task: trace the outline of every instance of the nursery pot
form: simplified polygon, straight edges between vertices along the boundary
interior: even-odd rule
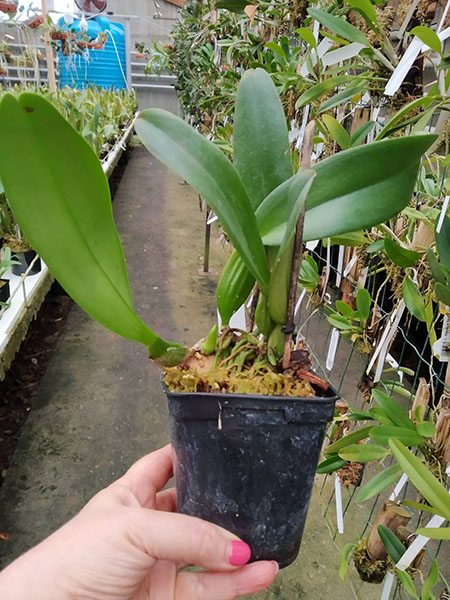
[[[10,297],[10,289],[9,280],[1,279],[0,280],[0,302],[6,303]],[[1,310],[1,305],[0,308]]]
[[[19,276],[26,272],[29,266],[36,256],[36,252],[33,250],[27,250],[29,251],[19,252],[15,253],[15,258],[20,261],[20,264],[14,264],[12,267],[12,273]],[[41,271],[41,263],[40,258],[38,258],[29,272],[28,275],[35,275]]]
[[[175,456],[174,465],[179,511],[217,524],[231,531],[248,543],[252,551],[251,560],[276,560],[282,568],[294,561],[298,554],[326,425],[332,419],[337,393],[330,387],[326,394],[314,398],[208,393],[186,393],[166,391],[171,419],[171,437]]]

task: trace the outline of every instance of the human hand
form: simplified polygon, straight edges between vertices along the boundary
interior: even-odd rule
[[[174,513],[176,509],[175,488],[160,491],[172,476],[171,446],[167,446],[140,460],[121,478],[95,496],[77,516],[43,542],[18,559],[0,574],[0,597],[4,600],[231,600],[260,591],[272,582],[278,570],[277,563],[265,560],[245,566],[250,557],[250,550],[246,544],[224,529],[196,518]],[[189,565],[204,567],[204,572],[184,572],[179,570]]]

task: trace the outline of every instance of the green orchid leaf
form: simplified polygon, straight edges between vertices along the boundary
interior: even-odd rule
[[[352,410],[352,412],[346,417],[350,420],[359,421],[371,420],[374,420],[373,416],[368,413],[368,412]]]
[[[412,281],[410,277],[406,277],[402,285],[402,296],[406,306],[411,313],[419,320],[425,322],[427,321],[426,309],[424,300],[416,284]]]
[[[145,109],[136,121],[136,130],[143,143],[155,157],[189,183],[205,200],[217,215],[222,226],[249,270],[258,282],[262,291],[267,288],[269,281],[269,270],[263,245],[256,225],[254,212],[249,199],[238,174],[233,166],[220,150],[212,143],[182,120],[169,112],[159,109]]]
[[[234,166],[240,177],[254,210],[276,188],[293,175],[293,170],[286,118],[276,89],[269,75],[265,70],[259,68],[255,70],[248,70],[243,76],[239,85],[237,94],[234,117],[233,145],[234,149]]]
[[[105,327],[126,338],[137,341],[149,347],[150,356],[165,364],[175,364],[185,358],[187,351],[182,346],[164,341],[149,329],[134,312],[131,292],[123,252],[113,219],[108,183],[97,157],[87,143],[67,122],[52,105],[39,95],[26,93],[16,98],[6,94],[0,105],[0,130],[3,142],[0,148],[0,172],[9,202],[21,229],[33,247],[47,264],[51,272],[67,292],[84,310]],[[12,147],[20,148],[20,161],[17,154],[10,151]]]
[[[350,319],[354,318],[357,314],[349,305],[342,301],[338,300],[337,299],[335,303],[338,310],[346,319]]]
[[[416,432],[416,427],[405,411],[398,405],[396,401],[386,394],[378,389],[372,390],[372,395],[374,399],[383,410],[385,414],[389,419],[392,425],[397,427],[409,429],[413,432]]]
[[[432,600],[431,592],[434,586],[438,583],[439,575],[439,569],[437,561],[434,558],[432,561],[432,565],[430,569],[429,573],[423,584],[421,594],[421,600]]]
[[[286,321],[290,279],[294,238],[298,221],[315,176],[315,172],[311,170],[300,172],[296,175],[296,185],[293,184],[291,190],[297,197],[294,202],[289,201],[292,207],[287,223],[284,237],[280,246],[272,268],[268,292],[268,304],[270,316],[274,322],[283,325]]]
[[[439,256],[443,264],[447,270],[450,270],[450,221],[449,217],[445,214],[442,224],[441,228],[439,232],[435,231],[435,235],[437,248]]]
[[[347,570],[347,564],[349,555],[352,550],[356,548],[357,545],[353,542],[349,542],[343,546],[340,552],[339,557],[339,573],[340,579],[344,581],[346,576]]]
[[[361,287],[356,294],[356,301],[357,311],[360,318],[364,323],[369,319],[371,306],[372,302],[372,298],[367,290]]]
[[[417,424],[416,427],[418,434],[424,437],[433,437],[436,431],[436,428],[434,424],[428,421],[424,421],[424,422]]]
[[[317,48],[317,43],[313,32],[309,29],[305,27],[301,27],[297,29],[296,28],[295,32],[298,36],[304,40],[308,45],[315,49]]]
[[[418,108],[426,108],[436,99],[432,96],[426,96],[414,100],[404,106],[398,111],[394,115],[386,124],[377,136],[375,140],[382,140],[394,131],[396,127],[410,112],[414,111]]]
[[[332,31],[339,36],[351,42],[356,42],[367,46],[371,46],[370,42],[364,34],[358,29],[349,23],[344,19],[330,14],[320,9],[314,8],[308,8],[309,15],[323,26]]]
[[[374,242],[368,246],[367,251],[369,253],[376,253],[382,250],[384,250],[384,243],[385,239],[381,239]]]
[[[411,429],[407,428],[392,426],[387,426],[381,425],[373,428],[369,435],[371,439],[380,443],[387,444],[389,439],[390,438],[394,438],[400,441],[407,446],[417,446],[422,444],[426,441],[421,435]]]
[[[417,529],[416,533],[432,539],[445,540],[450,540],[450,527],[442,528],[431,528],[426,527]]]
[[[370,243],[370,239],[365,235],[363,231],[357,231],[353,232],[349,232],[345,234],[334,236],[327,238],[322,242],[325,247],[327,246],[327,240],[330,239],[330,245],[341,245],[349,247],[353,247],[358,246],[365,245]]]
[[[303,259],[301,263],[299,275],[299,282],[300,286],[304,288],[308,291],[314,291],[318,284],[320,279],[318,269],[318,265],[310,255],[306,255]]]
[[[369,462],[385,458],[390,452],[384,447],[373,444],[355,444],[346,447],[339,451],[338,453],[340,457],[350,462]]]
[[[350,135],[340,123],[333,117],[330,115],[326,114],[321,117],[325,125],[332,140],[336,142],[344,150],[349,148],[351,139]]]
[[[336,454],[333,454],[319,464],[317,468],[317,474],[324,474],[334,472],[341,468],[341,467],[345,465],[346,461],[341,458]]]
[[[407,500],[402,500],[402,504],[410,508],[420,511],[426,512],[430,514],[441,516],[445,518],[445,515],[441,514],[436,508],[432,507],[427,504],[425,504],[418,502]]]
[[[370,0],[348,0],[348,4],[353,8],[358,11],[373,31],[378,32],[379,26],[376,12],[374,6]]]
[[[246,266],[238,252],[234,251],[222,271],[218,283],[216,292],[217,306],[222,321],[222,325],[227,325],[232,315],[239,309],[249,296],[255,283],[255,279]]]
[[[372,130],[376,124],[375,121],[368,121],[359,127],[351,137],[350,142],[350,147],[354,147],[362,143],[367,136]]]
[[[433,278],[439,283],[446,287],[447,286],[447,282],[443,272],[434,252],[429,248],[427,248],[426,251],[427,258]]]
[[[414,187],[420,157],[436,138],[433,134],[390,139],[357,147],[337,154],[315,165],[312,169],[317,173],[308,196],[303,240],[309,241],[364,229],[385,221],[397,214],[409,203]],[[256,214],[259,230],[265,245],[279,246],[283,238],[289,211],[287,204],[287,196],[290,186],[290,179],[272,192],[257,209]],[[342,177],[343,172],[351,173],[351,177]]]
[[[216,4],[216,8],[226,9],[231,12],[240,13],[244,12],[244,10],[248,5],[252,5],[259,4],[253,0],[217,0]]]
[[[442,43],[436,32],[429,28],[424,26],[417,26],[409,31],[409,34],[417,36],[421,41],[431,49],[438,53],[438,54],[442,54]]]
[[[374,427],[371,425],[357,430],[341,438],[335,442],[331,444],[325,450],[325,455],[336,454],[342,449],[346,447],[354,444],[368,437],[370,430]]]
[[[342,105],[346,103],[353,98],[359,96],[364,89],[365,89],[367,85],[365,81],[356,80],[348,86],[327,100],[321,105],[319,110],[319,114],[328,111],[337,106]]]
[[[387,552],[394,562],[397,563],[402,557],[406,550],[405,546],[403,544],[395,534],[394,532],[384,525],[380,524],[377,528],[378,533],[382,542],[385,547]]]
[[[446,285],[441,284],[440,282],[436,282],[435,285],[435,292],[437,299],[445,305],[450,307],[450,288]]]
[[[396,482],[400,478],[402,471],[398,465],[394,465],[386,469],[385,469],[373,477],[366,483],[362,486],[356,498],[357,502],[362,502],[371,498]]]
[[[389,445],[400,466],[406,474],[411,482],[428,502],[431,506],[436,508],[448,520],[450,520],[450,496],[447,490],[432,474],[427,467],[400,442],[394,439],[389,439]]]
[[[350,319],[346,317],[336,314],[327,316],[328,321],[333,327],[342,331],[349,330],[353,327]]]
[[[321,82],[314,85],[303,93],[296,101],[295,108],[298,109],[315,101],[328,92],[338,86],[354,80],[355,76],[341,75],[328,78]]]
[[[384,249],[388,257],[395,264],[400,267],[405,268],[410,267],[417,263],[420,258],[420,253],[404,248],[395,242],[391,239],[387,237],[384,241]]]
[[[402,586],[407,592],[409,594],[414,598],[418,600],[417,592],[413,581],[410,575],[405,571],[396,568],[395,572]]]

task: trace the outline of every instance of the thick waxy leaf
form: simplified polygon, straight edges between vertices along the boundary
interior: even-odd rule
[[[440,302],[447,306],[450,306],[450,288],[446,285],[441,284],[440,282],[436,282],[435,287],[435,292],[436,296]]]
[[[316,173],[310,169],[308,171],[300,172],[296,175],[296,185],[291,187],[291,192],[297,196],[294,202],[289,198],[289,203],[292,207],[287,223],[285,234],[272,267],[268,293],[268,305],[271,318],[277,323],[284,324],[286,320],[290,278],[294,237],[300,213],[302,210]]]
[[[375,121],[369,121],[359,127],[351,137],[350,142],[350,146],[352,147],[356,146],[362,142],[367,136],[371,131],[375,125]]]
[[[238,13],[243,12],[247,5],[254,5],[258,3],[253,0],[217,0],[216,5],[217,8],[221,8],[226,9],[232,12],[236,12]]]
[[[327,114],[323,115],[322,119],[327,129],[332,140],[336,142],[343,149],[349,148],[351,138],[349,133],[345,129],[335,118]]]
[[[386,220],[399,213],[409,202],[414,188],[419,159],[437,137],[433,135],[420,135],[386,140],[353,148],[335,155],[317,164],[313,168],[317,175],[308,194],[304,233],[304,241],[319,239],[370,227]],[[271,193],[258,208],[256,213],[259,230],[266,245],[279,245],[282,241],[289,211],[286,197],[291,183],[287,181]],[[349,177],[342,177],[342,173],[348,173]]]
[[[269,280],[269,270],[263,245],[256,225],[254,212],[242,183],[234,167],[216,146],[182,120],[169,112],[159,109],[147,109],[142,111],[136,122],[136,131],[144,144],[158,159],[184,179],[204,198],[217,215],[222,226],[248,268],[258,282],[263,291],[267,288]]]
[[[325,455],[335,454],[345,447],[353,444],[368,437],[369,433],[373,426],[368,426],[357,430],[340,439],[333,443],[325,449]]]
[[[406,551],[406,548],[392,530],[382,524],[378,526],[377,530],[382,542],[386,549],[389,555],[396,564]]]
[[[424,300],[416,284],[412,281],[410,277],[406,277],[402,285],[402,296],[406,306],[411,313],[420,321],[426,322],[427,318]]]
[[[406,412],[390,397],[387,394],[375,388],[372,392],[373,397],[388,417],[393,425],[397,427],[406,428],[414,432],[416,431],[415,425],[408,416]]]
[[[343,546],[340,552],[339,559],[339,574],[340,578],[344,581],[346,576],[347,570],[347,563],[350,552],[356,547],[356,543],[350,542]]]
[[[357,311],[360,318],[365,322],[367,321],[370,315],[370,310],[372,301],[371,297],[369,293],[366,289],[362,288],[357,291],[356,298]]]
[[[346,461],[341,458],[336,454],[329,456],[328,458],[318,465],[317,470],[317,474],[324,474],[333,472],[341,468],[346,462]]]
[[[104,326],[122,336],[148,345],[151,358],[161,358],[160,362],[177,363],[185,357],[186,351],[182,346],[166,342],[153,333],[135,313],[122,249],[113,220],[108,183],[98,159],[88,144],[64,119],[54,107],[38,95],[23,94],[17,99],[7,94],[0,104],[0,128],[2,143],[0,147],[0,172],[11,207],[21,228],[33,247],[42,257],[57,280],[83,309]],[[19,151],[10,152],[13,147]]]
[[[430,514],[441,516],[445,518],[445,515],[441,514],[435,507],[432,507],[427,504],[425,504],[418,502],[407,500],[402,500],[402,504],[410,508],[412,508],[416,510],[426,512]]]
[[[355,444],[342,449],[338,452],[339,456],[344,459],[351,462],[368,462],[383,459],[389,452],[386,448],[373,444]]]
[[[396,568],[396,574],[402,586],[407,592],[409,594],[414,598],[418,600],[417,592],[413,581],[410,575],[405,571]]]
[[[232,315],[236,312],[249,296],[255,282],[254,276],[250,273],[238,252],[234,251],[223,269],[219,279],[216,292],[217,302],[217,306],[223,325],[227,325]]]
[[[424,26],[417,26],[409,31],[410,35],[414,35],[418,37],[421,41],[431,49],[440,54],[442,53],[442,43],[436,32],[429,28]]]
[[[378,494],[385,489],[396,482],[400,478],[402,471],[398,465],[394,465],[386,469],[385,469],[373,477],[365,484],[361,488],[357,496],[357,502],[362,502]]]
[[[370,438],[376,441],[384,444],[388,443],[389,438],[394,438],[400,441],[407,446],[414,446],[423,444],[425,440],[421,435],[409,428],[398,427],[381,425],[372,429],[370,433]]]
[[[394,439],[389,439],[389,445],[400,466],[407,475],[411,482],[428,502],[431,506],[436,507],[440,514],[445,515],[446,519],[450,520],[450,496],[447,490],[431,473],[427,467],[400,442]]]
[[[377,15],[374,6],[370,0],[348,0],[349,5],[358,11],[363,17],[371,28],[375,31],[379,30]]]
[[[319,113],[325,112],[339,105],[344,104],[351,100],[353,98],[358,97],[367,85],[365,81],[355,80],[344,89],[339,92],[332,97],[325,101],[320,107]]]
[[[431,592],[433,587],[437,584],[439,576],[439,569],[437,561],[434,558],[432,561],[432,565],[430,569],[429,573],[422,587],[421,596],[421,600],[431,600]]]
[[[311,103],[338,86],[354,80],[354,76],[343,75],[339,75],[327,79],[313,86],[307,90],[300,96],[296,102],[295,107],[297,109]]]
[[[377,136],[375,140],[380,140],[384,138],[394,131],[396,126],[405,118],[408,113],[415,110],[420,107],[426,108],[434,101],[434,97],[426,96],[412,101],[400,109],[388,122]]]
[[[418,424],[417,423],[416,428],[417,432],[422,436],[427,437],[431,437],[435,434],[436,430],[435,426],[432,422],[426,421],[423,422]]]
[[[404,268],[413,266],[420,258],[420,253],[410,250],[404,248],[389,238],[385,238],[384,243],[384,249],[388,257],[398,266]]]
[[[445,216],[443,220],[442,226],[440,231],[435,233],[436,242],[439,255],[442,262],[445,267],[450,271],[450,220],[448,216]]]
[[[419,535],[423,535],[432,539],[450,540],[450,527],[442,528],[430,528],[427,527],[423,528],[419,528],[416,533]]]
[[[437,259],[433,251],[428,247],[426,251],[428,261],[431,271],[432,275],[436,282],[440,283],[444,286],[447,286],[447,282],[443,272]]]
[[[329,29],[338,35],[352,42],[356,42],[365,45],[370,46],[370,43],[366,36],[358,29],[349,23],[344,19],[330,14],[320,9],[314,8],[308,8],[308,13],[323,26]]]
[[[259,69],[247,71],[242,78],[238,88],[234,117],[233,143],[234,147],[234,164],[254,209],[279,185],[293,175],[293,171],[286,119],[277,91],[267,71]]]

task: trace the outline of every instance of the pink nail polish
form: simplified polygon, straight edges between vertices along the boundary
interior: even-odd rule
[[[230,546],[229,557],[229,561],[231,565],[236,566],[241,566],[246,564],[249,560],[251,555],[251,551],[249,546],[245,542],[241,541],[233,541]]]

